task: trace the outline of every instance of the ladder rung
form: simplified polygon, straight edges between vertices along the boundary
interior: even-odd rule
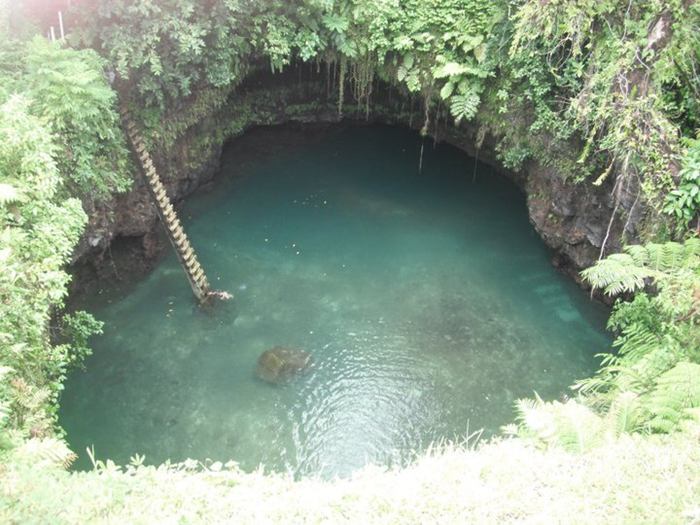
[[[210,286],[203,269],[197,259],[196,254],[188,239],[175,210],[168,196],[166,189],[157,173],[155,166],[136,125],[131,119],[129,113],[121,106],[120,113],[128,137],[141,165],[141,169],[151,190],[171,239],[181,258],[184,267],[188,274],[196,296],[202,300],[210,290]]]

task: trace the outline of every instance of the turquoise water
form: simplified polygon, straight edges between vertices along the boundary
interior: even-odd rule
[[[452,147],[426,143],[422,173],[417,173],[421,137],[399,127],[335,127],[323,129],[275,128],[255,131],[227,148],[214,188],[191,198],[182,211],[190,237],[214,287],[234,293],[236,299],[211,311],[198,310],[174,254],[167,257],[149,276],[122,293],[97,296],[87,305],[106,325],[84,370],[72,373],[61,401],[60,419],[72,446],[81,456],[78,467],[86,467],[85,446],[94,445],[97,456],[125,463],[133,453],[145,454],[148,463],[189,458],[238,461],[244,469],[265,468],[302,475],[343,476],[368,463],[398,464],[442,438],[455,439],[482,427],[488,436],[513,418],[513,401],[536,391],[547,400],[560,397],[574,380],[590,374],[597,365],[593,355],[610,345],[603,329],[607,311],[550,266],[548,253],[528,221],[524,198],[512,183]],[[310,372],[281,387],[262,382],[253,374],[259,354],[276,345],[302,349],[313,355]]]

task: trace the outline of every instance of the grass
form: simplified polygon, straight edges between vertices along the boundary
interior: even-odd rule
[[[649,524],[700,523],[700,429],[696,426],[683,432],[664,436],[627,435],[582,454],[569,453],[559,449],[540,450],[520,439],[505,439],[472,447],[450,445],[430,451],[407,468],[390,470],[369,466],[349,479],[329,481],[310,479],[295,481],[285,476],[257,472],[243,473],[234,464],[203,467],[192,462],[186,464],[119,468],[109,462],[92,472],[70,473],[56,465],[57,457],[44,458],[22,446],[3,461],[0,473],[0,522],[7,523],[347,523],[413,524],[418,523],[562,523]]]

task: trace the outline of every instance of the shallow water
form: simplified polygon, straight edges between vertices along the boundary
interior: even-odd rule
[[[245,470],[260,465],[301,475],[343,476],[368,463],[398,464],[438,439],[455,439],[482,427],[488,435],[513,418],[513,401],[536,391],[544,398],[558,398],[574,380],[595,370],[594,354],[608,347],[609,339],[602,330],[607,312],[550,265],[548,253],[528,221],[524,198],[512,183],[452,147],[426,144],[421,175],[418,171],[419,136],[407,130],[388,127],[335,127],[318,130],[281,128],[258,130],[228,148],[214,190],[191,197],[181,215],[214,287],[235,293],[235,300],[209,312],[196,309],[186,280],[173,254],[127,293],[95,297],[87,306],[106,323],[104,336],[94,339],[94,355],[87,360],[86,370],[72,373],[62,398],[60,419],[72,446],[81,456],[77,467],[88,467],[84,447],[94,444],[97,457],[126,462],[133,453],[145,454],[148,463],[189,458],[238,461]],[[260,352],[277,345],[307,350],[314,358],[309,373],[278,387],[256,380],[254,370]]]

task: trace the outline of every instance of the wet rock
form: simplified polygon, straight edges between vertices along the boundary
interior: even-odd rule
[[[261,379],[269,383],[278,384],[286,382],[302,372],[306,371],[311,363],[311,355],[305,351],[278,346],[264,351],[259,358],[256,371],[256,375]]]
[[[580,270],[593,264],[598,258],[605,238],[605,255],[619,250],[624,232],[626,241],[634,244],[647,221],[648,206],[639,198],[639,184],[632,180],[619,191],[619,211],[613,215],[615,178],[610,176],[601,186],[573,181],[565,166],[575,165],[583,146],[575,140],[565,144],[553,144],[552,158],[529,160],[518,173],[504,171],[498,155],[498,138],[488,133],[483,135],[484,127],[475,121],[474,125],[446,126],[440,131],[440,139],[453,145],[504,173],[523,189],[528,196],[528,208],[531,222],[546,244],[560,255],[561,269],[576,278]],[[115,267],[112,255],[118,251],[114,241],[125,238],[143,239],[143,251],[129,251],[129,256],[145,258],[149,267],[168,245],[164,242],[155,244],[153,234],[161,231],[156,211],[144,182],[137,176],[131,192],[95,203],[88,198],[83,204],[90,218],[86,231],[73,256],[76,267],[74,283],[91,276],[93,266],[110,270]],[[151,153],[171,199],[177,204],[193,191],[207,184],[218,169],[221,156],[219,114],[213,113],[192,124],[173,143],[153,145]],[[220,110],[226,114],[249,97],[270,102],[250,114],[250,119],[239,129],[246,129],[259,123],[270,124],[289,122],[336,122],[337,114],[315,103],[327,93],[323,77],[313,78],[293,90],[276,90],[277,82],[263,74],[250,78],[239,93],[232,93],[226,106]],[[407,212],[392,202],[372,196],[347,195],[338,202],[370,213],[404,216]],[[402,124],[419,128],[422,124],[421,119],[404,120],[393,101],[376,99],[373,103],[373,121],[388,124]],[[263,135],[258,138],[238,142],[238,149],[266,154],[269,143]],[[298,136],[307,136],[314,128],[305,128],[303,133],[293,127],[285,140],[293,148]],[[285,111],[288,100],[311,109],[292,115]],[[120,274],[130,276],[133,272],[124,269]],[[317,135],[323,136],[325,127]]]

